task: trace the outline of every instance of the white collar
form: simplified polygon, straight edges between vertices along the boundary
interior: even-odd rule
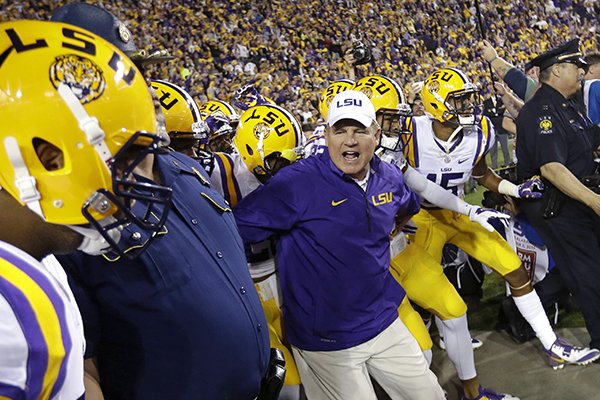
[[[367,171],[365,177],[361,180],[356,179],[352,178],[361,188],[362,190],[366,192],[367,184],[368,184],[368,180],[370,176],[370,165],[367,165]]]

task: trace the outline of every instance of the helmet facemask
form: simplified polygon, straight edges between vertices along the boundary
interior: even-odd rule
[[[144,132],[136,132],[117,153],[110,167],[113,181],[113,193],[103,188],[98,190],[88,198],[82,207],[82,214],[111,246],[113,251],[119,255],[133,259],[143,252],[163,229],[170,209],[172,189],[155,183],[140,175],[138,169],[142,163],[148,162],[149,156],[165,151],[162,147],[160,137]],[[145,242],[131,249],[129,245],[118,242],[114,234],[114,230],[120,230],[131,224],[147,234],[148,238]],[[113,218],[109,220],[95,218],[94,214],[104,214],[113,209]],[[152,142],[147,147],[135,144],[141,140]]]
[[[405,122],[406,118],[410,117],[412,113],[410,107],[406,104],[399,104],[397,109],[392,109],[382,108],[377,111],[377,122],[379,123],[381,130],[380,141],[379,146],[384,149],[395,152],[403,151],[405,146],[408,144],[412,136],[412,131],[406,129]]]
[[[230,119],[221,111],[217,111],[207,116],[204,120],[209,128],[210,135],[205,146],[205,148],[212,152],[221,152],[230,154],[233,150],[232,139],[235,132]]]
[[[282,151],[276,151],[271,153],[264,157],[264,167],[259,165],[252,171],[259,181],[264,184],[280,170],[292,164],[302,157],[302,147],[298,147],[293,149],[286,149]]]
[[[448,110],[444,113],[443,118],[448,121],[457,121],[460,126],[472,126],[477,124],[480,122],[482,114],[481,99],[478,89],[472,84],[466,84],[464,90],[449,93],[445,101],[445,104]]]
[[[195,158],[197,157],[198,152],[202,145],[208,144],[209,130],[207,125],[204,121],[200,120],[193,123],[191,127],[191,132],[169,131],[170,141],[169,146],[174,150]]]

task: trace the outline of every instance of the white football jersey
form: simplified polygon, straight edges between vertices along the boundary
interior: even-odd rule
[[[81,317],[61,266],[52,255],[45,260],[43,265],[26,253],[8,243],[0,242],[0,379],[1,393],[9,398],[45,398],[54,400],[67,399],[84,399],[84,358],[85,342]]]
[[[210,176],[212,185],[218,192],[222,194],[226,201],[233,207],[244,197],[259,187],[261,183],[247,167],[242,160],[242,156],[237,153],[232,154],[218,153],[214,153],[214,165]],[[276,272],[275,245],[272,240],[267,240],[263,242],[251,245],[246,254],[249,264],[250,275],[254,280]]]
[[[454,138],[451,142],[442,141],[435,136],[432,125],[434,121],[425,115],[411,118],[408,126],[413,132],[412,139],[406,147],[405,153],[408,163],[420,173],[424,175],[429,179],[460,197],[464,196],[464,185],[471,177],[473,168],[488,152],[495,139],[494,129],[489,119],[484,116],[477,126],[463,128]],[[424,201],[425,206],[431,205]]]
[[[312,136],[308,139],[304,145],[303,152],[305,158],[323,153],[325,148],[327,147],[326,140],[324,134],[325,129],[325,125],[323,124],[317,126],[313,132]]]
[[[214,153],[214,167],[210,174],[211,182],[215,190],[222,194],[225,199],[233,208],[240,200],[260,186],[261,184],[251,171],[248,170],[241,157],[238,153],[229,154],[223,153]]]

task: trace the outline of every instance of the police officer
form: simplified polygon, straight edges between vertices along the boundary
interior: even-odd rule
[[[122,254],[90,256],[81,252],[60,258],[82,313],[87,346],[85,357],[86,383],[86,398],[93,399],[90,388],[101,389],[106,400],[165,399],[253,399],[276,398],[272,385],[279,384],[270,370],[280,373],[283,361],[269,354],[269,338],[264,314],[247,268],[246,258],[230,207],[212,187],[201,165],[190,157],[166,150],[147,158],[136,167],[137,186],[152,187],[158,182],[172,188],[172,197],[163,206],[171,209],[160,232],[146,251],[133,260]],[[139,61],[133,41],[123,23],[104,9],[85,3],[72,3],[55,10],[52,21],[62,21],[85,28],[107,39],[129,56]],[[129,255],[152,237],[133,225],[129,225],[122,230],[120,243]],[[148,199],[137,196],[132,209],[135,215],[152,215]],[[139,79],[139,71],[131,68],[125,74]],[[131,157],[139,160],[140,154],[132,152]],[[79,35],[85,38],[85,31],[79,30]]]
[[[600,196],[581,183],[582,178],[594,174],[596,168],[593,152],[600,144],[600,128],[591,124],[579,108],[573,96],[579,88],[584,72],[585,63],[582,59],[577,38],[536,57],[531,63],[539,67],[541,87],[525,105],[517,120],[517,141],[518,175],[521,180],[540,173],[546,183],[544,198],[540,201],[523,202],[522,207],[526,216],[539,233],[556,260],[557,267],[565,283],[581,307],[591,339],[591,347],[600,349],[600,256]]]

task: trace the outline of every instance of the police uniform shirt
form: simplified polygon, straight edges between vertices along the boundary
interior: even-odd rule
[[[97,356],[101,385],[106,397],[112,399],[250,399],[256,396],[268,363],[269,341],[264,314],[248,271],[243,246],[228,204],[210,185],[208,178],[197,162],[180,154],[172,152],[157,156],[156,161],[163,183],[173,189],[172,207],[161,235],[135,260],[94,257],[79,253],[60,260],[67,271],[83,316],[88,346],[87,357]],[[147,239],[144,232],[137,232],[130,226],[123,231],[123,238],[134,247]]]
[[[566,99],[556,90],[547,84],[543,84],[532,99],[525,104],[517,119],[517,170],[519,178],[525,179],[540,173],[540,167],[551,162],[557,162],[563,164],[578,178],[593,174],[595,167],[592,152],[600,143],[600,128],[593,126],[589,120],[582,114],[574,100]]]
[[[214,153],[214,167],[209,174],[214,189],[222,195],[229,204],[233,207],[244,197],[259,187],[261,183],[245,164],[240,154],[236,153],[231,154],[221,153]],[[270,275],[276,272],[275,247],[273,240],[271,239],[258,243],[246,244],[246,256],[251,277],[254,279],[260,279]]]

